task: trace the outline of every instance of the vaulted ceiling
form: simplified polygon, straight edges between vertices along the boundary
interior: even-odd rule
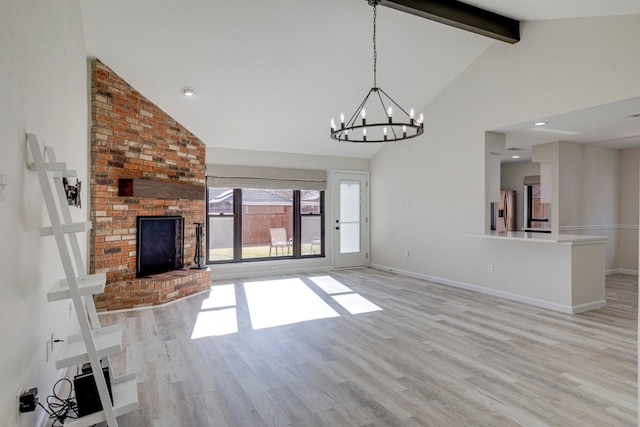
[[[365,0],[278,0],[267,2],[254,0],[81,0],[82,5],[88,55],[99,58],[144,95],[189,129],[209,146],[267,151],[360,157],[369,158],[380,148],[381,144],[350,144],[329,139],[329,121],[343,112],[352,113],[372,85],[372,9]],[[379,7],[377,24],[378,62],[378,85],[406,108],[422,109],[492,43],[501,43],[488,38],[385,7]],[[470,4],[519,20],[535,20],[640,13],[640,2],[636,0],[546,0],[515,2],[511,0],[468,0]],[[196,95],[187,99],[181,92],[186,86],[195,88]]]

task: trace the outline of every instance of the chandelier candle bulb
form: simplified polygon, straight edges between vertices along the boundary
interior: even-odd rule
[[[410,111],[410,118],[413,119],[414,117],[414,115],[415,113],[413,108],[411,108]]]
[[[384,140],[387,141],[387,127],[385,127],[383,128]]]
[[[344,113],[341,113],[340,117],[341,125],[341,129],[344,129],[345,125],[344,118]]]
[[[419,117],[418,123],[422,125],[424,120],[424,116],[422,112]]]
[[[407,133],[406,135],[406,125],[403,125],[402,130],[403,128],[403,137],[406,137]]]

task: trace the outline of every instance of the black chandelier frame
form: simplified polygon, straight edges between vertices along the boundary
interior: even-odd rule
[[[358,143],[375,143],[399,141],[414,138],[424,133],[424,126],[422,113],[419,120],[414,119],[413,108],[409,114],[381,88],[377,86],[377,62],[376,29],[377,6],[382,0],[368,0],[369,5],[373,6],[373,86],[348,121],[344,122],[344,115],[342,115],[338,126],[332,118],[330,136],[334,140]],[[378,98],[383,112],[387,119],[387,122],[367,123],[365,106],[372,94],[375,94],[373,98]],[[392,107],[394,106],[404,114],[405,121],[393,121]],[[383,127],[383,136],[379,132],[368,136],[366,130]],[[362,118],[360,123],[357,119],[362,113]],[[363,130],[357,134],[353,131]],[[387,105],[382,97],[386,98]]]

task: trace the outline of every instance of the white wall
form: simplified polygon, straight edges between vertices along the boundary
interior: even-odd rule
[[[638,269],[638,245],[639,203],[640,187],[639,183],[640,179],[640,148],[634,149],[619,150],[619,164],[620,168],[619,175],[619,207],[618,248],[619,268],[622,272],[637,273]]]
[[[617,150],[562,141],[559,145],[560,151],[560,163],[559,167],[560,177],[560,211],[559,224],[561,231],[566,231],[572,227],[582,227],[597,226],[610,226],[615,226],[618,221],[619,154]]]
[[[557,194],[553,201],[559,204],[552,220],[559,223],[559,232],[566,234],[595,235],[607,236],[606,251],[606,270],[610,273],[636,273],[638,268],[638,195],[640,190],[638,185],[640,162],[640,149],[621,150],[561,141],[534,147],[536,158],[552,159],[554,173],[558,176],[553,189]],[[539,148],[544,148],[544,155],[540,155]]]
[[[400,144],[386,145],[371,161],[372,264],[387,267],[444,281],[472,284],[481,288],[511,290],[517,285],[519,291],[537,287],[531,271],[548,266],[539,264],[533,247],[526,258],[517,250],[500,252],[499,244],[469,237],[470,233],[483,233],[487,214],[485,192],[485,131],[552,115],[574,111],[640,95],[640,56],[634,54],[640,50],[640,15],[629,16],[529,22],[522,24],[522,41],[512,46],[496,42],[471,65],[425,109],[425,133],[422,137]],[[508,275],[496,274],[506,268],[521,274]],[[487,263],[494,264],[494,274],[487,274]],[[411,258],[404,257],[405,250],[411,250]],[[411,198],[410,209],[404,202]]]
[[[16,426],[16,396],[20,389],[37,386],[42,401],[51,393],[54,382],[63,372],[56,371],[53,361],[45,362],[45,343],[53,330],[59,338],[78,329],[75,314],[70,320],[67,302],[46,303],[46,291],[64,274],[53,238],[40,238],[38,228],[49,223],[37,177],[25,167],[27,155],[26,132],[36,133],[40,140],[55,148],[57,157],[77,169],[83,184],[87,185],[88,156],[87,69],[80,6],[77,0],[54,1],[42,0],[4,0],[1,7],[0,21],[0,144],[2,151],[0,158],[0,173],[8,175],[9,185],[6,190],[6,201],[0,203],[0,267],[2,295],[0,299],[0,323],[2,327],[2,343],[0,350],[0,426]],[[39,409],[34,413],[21,415],[17,426],[34,426],[43,411]],[[82,210],[74,210],[75,220],[87,220],[88,206],[83,206]],[[81,197],[85,203],[88,199],[85,189]],[[80,242],[86,248],[86,238]]]
[[[212,277],[216,278],[237,277],[242,277],[273,273],[272,269],[277,268],[279,272],[292,272],[330,269],[333,264],[333,236],[331,224],[333,212],[333,193],[332,170],[369,171],[369,159],[342,157],[309,155],[232,149],[207,147],[206,160],[207,164],[259,166],[306,169],[327,170],[328,181],[325,196],[325,257],[306,260],[278,260],[261,262],[230,264],[217,264],[212,266]]]
[[[617,254],[618,246],[619,200],[619,150],[562,141],[558,143],[559,153],[559,229],[561,233],[609,236],[605,248],[605,269],[610,272],[616,272],[619,267],[619,262]]]
[[[540,175],[540,164],[532,162],[509,162],[501,165],[501,188],[505,190],[511,190],[516,191],[516,230],[519,231],[525,227],[525,221],[524,202],[526,198],[526,194],[524,190],[524,177]]]

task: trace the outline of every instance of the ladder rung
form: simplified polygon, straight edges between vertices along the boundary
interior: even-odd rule
[[[75,177],[77,174],[75,170],[67,170],[66,163],[60,162],[50,162],[45,164],[46,168],[49,176],[72,177]]]
[[[48,175],[52,177],[65,177],[63,178],[77,177],[77,175],[76,171],[72,170],[68,170],[66,171],[52,171],[48,172]]]
[[[91,229],[92,225],[91,221],[84,221],[86,222],[81,222],[66,224],[62,224],[63,233],[67,234],[72,233],[85,232]],[[53,229],[50,225],[49,227],[42,227],[40,230],[40,236],[49,236],[53,235]]]
[[[103,292],[106,282],[106,274],[104,273],[92,274],[94,275],[80,276],[77,278],[80,295],[85,296],[94,295]],[[55,284],[49,291],[47,294],[47,298],[48,302],[56,301],[70,298],[71,294],[69,288],[67,279],[62,279]]]
[[[81,334],[69,336],[63,344],[58,358],[55,363],[57,369],[62,369],[69,366],[78,365],[89,361],[86,345],[82,338]],[[122,351],[122,331],[118,324],[92,331],[92,333],[96,348],[98,357],[100,358],[114,354]]]
[[[60,162],[45,162],[45,167],[48,175],[55,177],[76,177],[78,173],[74,170],[67,170],[66,163]],[[35,163],[34,165],[33,163],[28,166],[30,170],[36,171]]]

